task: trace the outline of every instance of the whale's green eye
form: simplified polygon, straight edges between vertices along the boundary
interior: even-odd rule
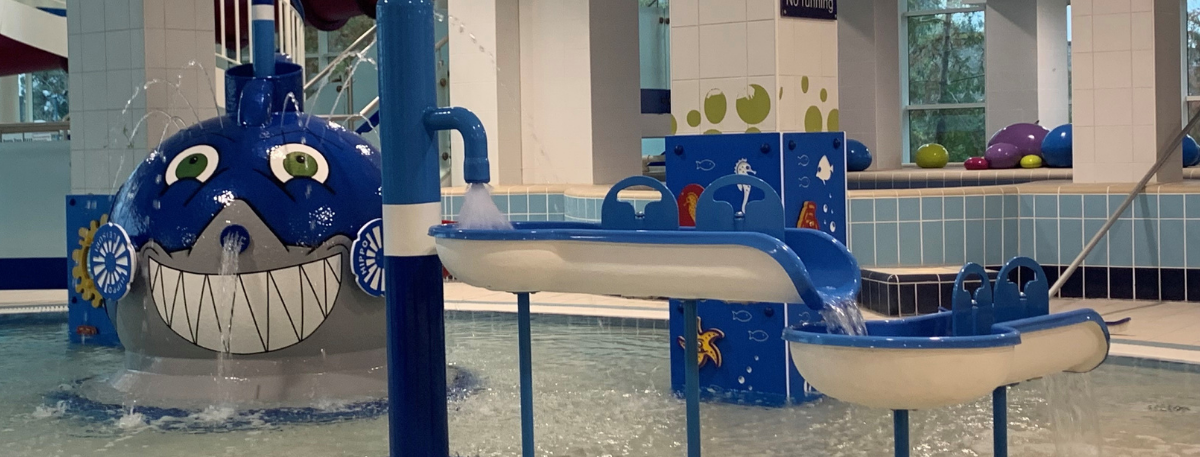
[[[279,181],[285,183],[294,178],[308,178],[324,183],[329,173],[329,165],[322,153],[308,145],[296,143],[290,143],[275,147],[270,151],[269,158],[272,172]]]
[[[217,152],[213,147],[206,145],[197,145],[183,151],[174,157],[169,164],[165,176],[166,183],[170,185],[181,180],[194,179],[204,183],[214,172],[219,159]]]
[[[193,179],[201,175],[207,166],[208,162],[207,158],[203,154],[195,153],[184,158],[184,159],[176,169],[175,175],[177,179]]]
[[[310,154],[300,151],[288,153],[285,157],[283,163],[284,170],[290,175],[294,177],[312,177],[316,175],[320,166],[317,161]]]

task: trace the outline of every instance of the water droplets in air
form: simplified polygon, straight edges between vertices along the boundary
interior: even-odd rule
[[[835,298],[827,300],[826,305],[820,312],[828,327],[828,333],[852,335],[866,335],[865,321],[860,309],[853,298]]]

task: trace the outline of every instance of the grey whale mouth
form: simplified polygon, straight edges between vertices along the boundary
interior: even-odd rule
[[[256,354],[274,351],[294,345],[306,339],[324,323],[334,307],[343,282],[343,253],[335,253],[326,257],[287,267],[228,275],[194,273],[167,266],[152,256],[148,256],[146,278],[149,282],[149,291],[159,316],[176,335],[193,344],[213,351],[237,354]]]

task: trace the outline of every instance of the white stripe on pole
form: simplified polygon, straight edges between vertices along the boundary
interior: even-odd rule
[[[275,20],[275,9],[274,5],[265,4],[257,4],[253,5],[252,20]]]
[[[401,204],[383,205],[384,253],[388,256],[399,256],[403,257],[432,255],[436,254],[434,240],[428,233],[430,227],[441,223],[441,202],[436,202],[416,204]]]

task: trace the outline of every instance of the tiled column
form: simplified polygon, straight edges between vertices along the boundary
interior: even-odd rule
[[[778,0],[673,0],[671,4],[671,61],[673,130],[678,134],[731,133],[762,131],[840,131],[838,105],[838,26],[836,21],[780,17]]]
[[[863,142],[873,153],[872,170],[900,169],[902,163],[900,75],[898,29],[900,18],[895,0],[867,0],[839,2],[838,45],[840,124],[850,138]]]
[[[1068,20],[1067,13],[1068,0],[1037,0],[1037,38],[1038,74],[1037,91],[1039,122],[1048,128],[1068,123],[1070,118],[1069,99],[1070,90],[1069,81],[1069,55],[1067,27]]]
[[[1039,120],[1038,83],[1038,58],[1032,57],[1038,55],[1037,16],[1037,0],[1001,0],[987,3],[985,15],[986,31],[986,49],[985,53],[987,74],[985,79],[986,91],[986,131],[988,135],[1014,123],[1033,123]]]
[[[522,177],[524,184],[566,183],[575,184],[611,184],[628,176],[641,173],[640,142],[641,138],[638,43],[638,8],[636,0],[521,0],[519,13],[520,31],[520,70]],[[501,76],[509,70],[500,65]]]
[[[72,193],[113,194],[141,160],[166,136],[178,130],[177,124],[168,120],[177,116],[185,125],[217,115],[212,89],[215,57],[213,2],[201,0],[68,0],[70,110],[72,114],[71,171]],[[145,90],[141,89],[148,81],[156,81]],[[138,122],[147,113],[151,113],[139,127]],[[194,61],[205,69],[188,65]]]
[[[17,74],[10,76],[0,77],[0,123],[15,123],[19,121],[19,87]]]
[[[1158,159],[1158,150],[1182,129],[1183,95],[1181,77],[1182,4],[1175,1],[1129,0],[1074,0],[1073,5],[1073,70],[1074,178],[1076,182],[1137,182]],[[1155,178],[1160,182],[1174,182],[1182,179],[1182,159],[1169,159]],[[1179,158],[1181,151],[1177,147],[1171,154]]]
[[[488,134],[488,150],[493,184],[505,185],[522,184],[520,35],[519,0],[451,0],[448,4],[449,18],[449,50],[453,76],[450,80],[450,105],[466,107],[476,114],[483,123]],[[463,159],[462,154],[452,154],[451,174],[454,185],[461,186],[465,184],[461,174]],[[452,151],[463,151],[463,144],[460,135],[452,135]]]

